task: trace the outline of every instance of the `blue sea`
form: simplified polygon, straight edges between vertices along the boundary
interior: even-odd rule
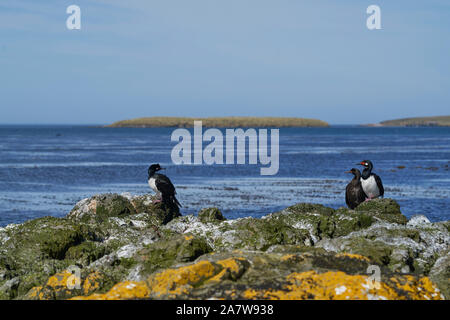
[[[176,143],[169,140],[174,128],[108,128],[81,126],[0,126],[0,226],[49,215],[59,217],[65,216],[79,200],[100,193],[120,193],[143,194],[151,192],[147,184],[147,169],[149,164],[158,163],[167,168],[165,172],[176,186],[183,214],[196,213],[203,207],[217,206],[229,219],[247,216],[259,217],[300,202],[318,203],[337,208],[345,205],[345,187],[352,177],[345,172],[362,160],[371,159],[375,165],[374,172],[381,176],[385,187],[385,196],[398,201],[405,216],[423,214],[433,221],[450,220],[450,128],[395,128],[336,126],[325,128],[280,128],[280,169],[276,176],[260,176],[260,165],[174,165],[171,160],[171,151]]]

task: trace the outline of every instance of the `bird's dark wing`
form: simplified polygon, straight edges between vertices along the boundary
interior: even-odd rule
[[[351,184],[349,184],[348,186],[347,184],[345,198],[347,206],[350,207],[351,207],[351,203],[349,198],[350,194],[351,191],[349,190],[351,186]]]
[[[362,186],[360,184],[360,187],[358,191],[358,202],[360,203],[364,202],[366,198],[368,198],[367,196],[363,190]]]
[[[168,177],[162,174],[157,174],[155,178],[155,184],[157,188],[162,194],[171,196],[176,194],[174,185],[172,183]]]
[[[381,179],[378,175],[374,174],[373,174],[377,185],[379,189],[380,193],[380,196],[384,197],[384,189]]]

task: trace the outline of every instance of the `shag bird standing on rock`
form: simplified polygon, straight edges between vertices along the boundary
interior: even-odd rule
[[[174,195],[176,195],[176,191],[174,186],[168,177],[162,174],[156,173],[159,171],[164,169],[158,164],[152,164],[148,170],[148,183],[151,188],[156,192],[160,199],[153,202],[161,202],[171,204],[181,207],[181,205]]]
[[[346,173],[351,173],[355,176],[347,186],[346,189],[346,203],[350,209],[353,209],[357,207],[360,203],[364,202],[366,198],[366,194],[364,193],[360,179],[361,177],[361,173],[358,169],[353,168],[349,171],[346,171]]]
[[[361,180],[362,187],[369,200],[380,197],[383,197],[384,193],[384,188],[380,177],[372,172],[373,166],[372,162],[369,160],[364,160],[357,164],[365,167],[362,173]]]

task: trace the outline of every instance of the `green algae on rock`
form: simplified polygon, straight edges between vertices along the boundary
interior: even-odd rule
[[[179,208],[176,206],[163,203],[151,203],[155,198],[149,195],[132,197],[129,195],[106,194],[102,195],[97,195],[91,198],[86,199],[79,201],[67,216],[69,218],[77,221],[97,223],[96,222],[102,223],[106,218],[117,217],[119,218],[145,212],[151,214],[156,223],[167,223],[172,219],[180,215]]]
[[[403,215],[401,213],[399,204],[395,201],[391,199],[377,199],[361,203],[358,207],[355,208],[355,211],[360,212],[364,212],[375,217],[375,218],[389,222],[401,224],[407,224],[407,218]]]
[[[222,213],[218,208],[212,207],[214,208],[206,208],[201,210],[198,214],[198,216],[201,222],[205,223],[212,222],[219,222],[225,220],[226,220],[222,214]]]
[[[449,267],[450,236],[448,222],[431,223],[423,216],[414,216],[409,221],[401,214],[399,205],[392,199],[378,199],[362,204],[355,210],[341,208],[337,210],[316,204],[298,204],[260,218],[225,219],[218,208],[207,208],[195,215],[181,216],[179,210],[160,203],[152,203],[153,197],[110,194],[94,196],[78,202],[66,218],[45,217],[0,229],[0,299],[190,299],[429,299],[450,298]],[[370,288],[368,266],[378,266],[381,272],[381,280],[379,289]],[[74,288],[66,285],[74,282],[79,285]]]

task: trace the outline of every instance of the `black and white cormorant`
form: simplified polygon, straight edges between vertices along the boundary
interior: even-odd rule
[[[347,185],[346,190],[346,203],[349,208],[352,209],[356,208],[359,204],[365,201],[366,197],[366,195],[363,190],[361,182],[361,173],[358,169],[354,168],[353,167],[350,171],[346,171],[346,173],[352,173],[354,176],[350,183]]]
[[[373,166],[372,162],[369,160],[364,160],[357,164],[365,167],[362,173],[361,180],[362,187],[369,200],[380,197],[384,197],[384,188],[380,177],[372,172]]]
[[[176,195],[176,191],[174,186],[168,177],[162,174],[156,173],[159,171],[164,169],[158,164],[152,164],[148,170],[148,183],[151,188],[156,192],[160,199],[154,202],[161,202],[175,205],[181,208],[181,205],[174,195]]]

